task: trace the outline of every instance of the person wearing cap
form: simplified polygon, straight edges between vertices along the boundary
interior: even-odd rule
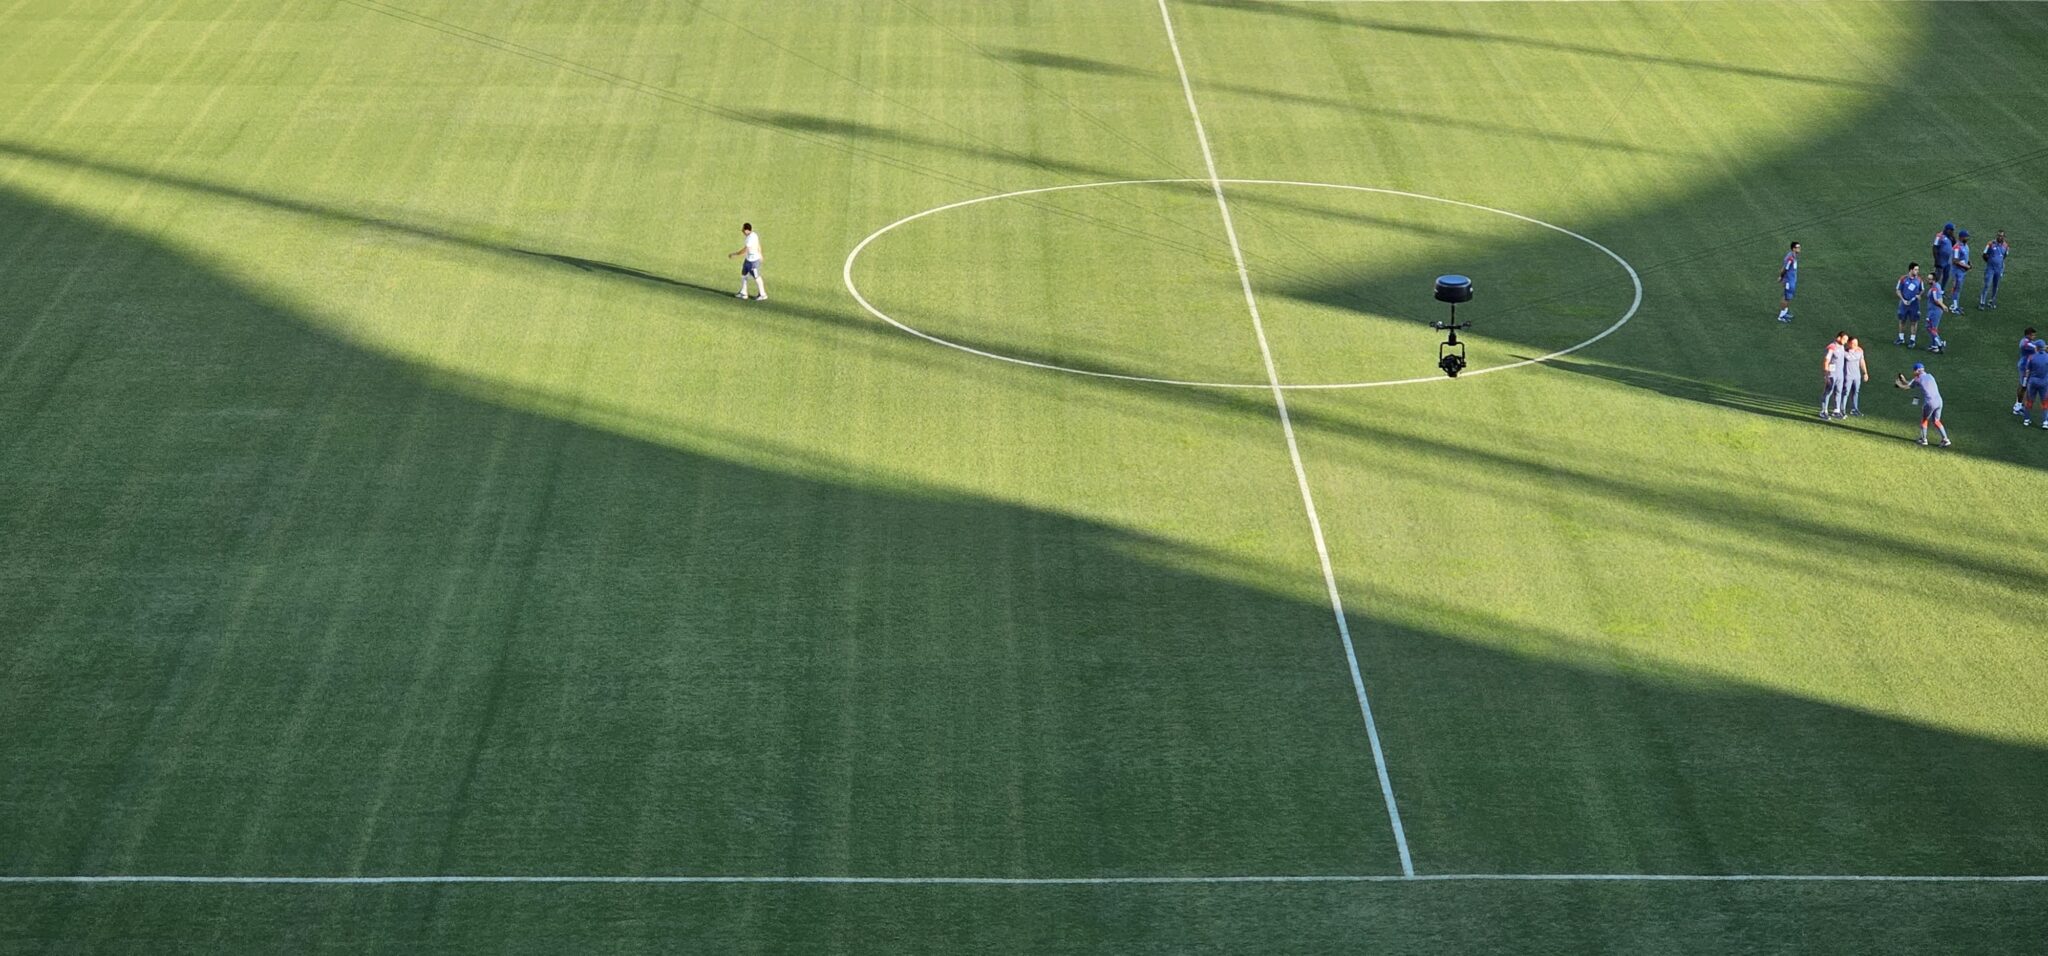
[[[1978,304],[1980,310],[1995,309],[1997,305],[1997,294],[2004,270],[2006,259],[2009,254],[2009,247],[2004,230],[1999,230],[1983,250],[1984,273]]]
[[[1916,389],[1920,392],[1921,417],[1920,433],[1916,443],[1923,446],[1928,445],[1928,428],[1931,423],[1940,435],[1942,448],[1952,444],[1941,418],[1942,400],[1934,375],[1926,371],[1924,363],[1915,362],[1912,367],[1912,377],[1901,376],[1897,384],[1899,388]]]
[[[1968,271],[1971,267],[1969,245],[1968,241],[1970,234],[1967,230],[1959,230],[1952,246],[1952,257],[1948,278],[1948,300],[1947,311],[1952,312],[1960,311],[1961,293]]]
[[[2048,429],[2048,350],[2035,343],[2028,343],[2022,347],[2021,369],[2024,382],[2024,404],[2042,414],[2042,428]],[[2022,427],[2032,425],[2031,419],[2022,414]]]
[[[1953,243],[1955,236],[1955,224],[1948,221],[1934,237],[1931,249],[1932,258],[1929,276],[1937,286],[1945,285],[1953,255]]]
[[[2037,351],[2048,352],[2048,342],[2044,342],[2033,327],[2028,327],[2024,332],[2019,344],[2020,349],[2019,368],[2019,383],[2013,408],[2013,415],[2023,417],[2025,412],[2025,397],[2027,378],[2026,363],[2027,359],[2026,350],[2030,345]]]

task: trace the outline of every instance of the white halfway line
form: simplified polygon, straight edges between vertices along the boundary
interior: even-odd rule
[[[1763,883],[2048,884],[2048,875],[1870,875],[1802,874],[1505,874],[1378,874],[1073,877],[822,876],[660,875],[431,875],[409,876],[115,875],[0,875],[0,885],[62,884],[79,885],[132,884],[372,886],[400,885],[581,884],[664,884],[1068,886],[1226,884],[1315,884],[1531,882],[1536,883]]]
[[[1361,714],[1404,877],[1415,877],[1415,870],[1382,748],[1343,607],[1331,561],[1287,405],[1286,395],[1276,368],[1229,207],[1166,1],[1157,0],[1158,6],[1231,251],[1295,475]]]

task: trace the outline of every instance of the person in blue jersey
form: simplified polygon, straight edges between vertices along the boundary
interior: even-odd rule
[[[1789,249],[1781,262],[1780,282],[1782,289],[1781,309],[1777,317],[1779,322],[1791,322],[1793,317],[1789,307],[1796,293],[1798,263],[1801,250],[1800,242],[1795,241],[1790,243]]]
[[[1921,315],[1920,304],[1926,284],[1921,275],[1919,263],[1911,261],[1905,274],[1900,277],[1895,287],[1895,293],[1899,304],[1897,312],[1898,328],[1895,344],[1915,347]]]
[[[1924,363],[1914,363],[1910,377],[1901,373],[1895,381],[1896,387],[1903,389],[1915,389],[1920,392],[1921,420],[1917,445],[1928,446],[1928,428],[1931,423],[1941,436],[1941,447],[1948,447],[1952,444],[1941,417],[1943,409],[1941,395],[1933,375],[1927,372]]]
[[[1978,305],[1979,310],[1996,309],[1998,288],[2002,278],[2009,251],[2009,244],[2004,230],[1999,230],[1983,250],[1984,275]]]
[[[2048,429],[2048,349],[2030,342],[2023,347],[2020,366],[2023,384],[2023,399],[2025,406],[2041,413],[2043,429]],[[2022,426],[2029,426],[2033,422],[2022,412]]]
[[[1971,267],[1969,239],[1970,233],[1966,230],[1960,230],[1952,247],[1952,256],[1947,287],[1948,312],[1959,312],[1962,290]]]
[[[1925,307],[1925,327],[1930,339],[1928,351],[1934,353],[1945,352],[1946,343],[1941,334],[1941,325],[1946,309],[1942,298],[1943,292],[1939,286],[1928,284],[1924,295]]]
[[[2028,327],[2024,332],[2019,343],[2020,354],[2019,369],[2019,386],[2013,408],[2013,415],[2023,417],[2025,410],[2025,397],[2027,382],[2027,350],[2030,346],[2039,352],[2048,353],[2048,341],[2044,341],[2033,327]]]
[[[1932,259],[1928,277],[1938,285],[1946,284],[1948,276],[1948,268],[1953,256],[1953,243],[1955,235],[1955,224],[1949,221],[1934,237],[1931,248]]]

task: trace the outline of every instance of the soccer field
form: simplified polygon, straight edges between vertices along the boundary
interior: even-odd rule
[[[2047,325],[2048,4],[1486,3],[1171,0],[518,3],[507,0],[0,0],[0,559],[0,953],[1308,952],[2041,952],[2048,943],[2048,434],[2010,415],[2020,329]],[[1997,309],[1951,316],[1940,356],[1893,346],[1892,281],[1944,220],[2017,246]],[[1862,336],[1873,366],[1862,418],[1817,421],[1821,348],[1838,327]],[[1473,275],[1467,374],[1438,374],[1434,276]],[[1940,377],[1954,448],[1916,447],[1918,411],[1889,381],[1917,360]],[[761,232],[768,299],[737,300],[741,221]],[[1804,243],[1795,322],[1776,323],[1779,256]]]

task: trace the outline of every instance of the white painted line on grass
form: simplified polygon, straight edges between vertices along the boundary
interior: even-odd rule
[[[1236,268],[1295,475],[1364,724],[1404,877],[1414,877],[1415,869],[1346,617],[1331,561],[1287,404],[1287,400],[1270,348],[1230,210],[1166,2],[1157,0],[1158,6]]]
[[[534,885],[713,885],[736,884],[787,885],[1062,886],[1137,885],[1447,883],[1510,882],[1551,883],[1756,883],[2048,884],[2048,875],[1850,875],[1828,874],[1456,874],[1410,875],[1377,874],[1069,877],[953,877],[931,876],[875,877],[849,876],[591,875],[272,876],[256,875],[0,875],[0,885],[91,885],[136,884],[336,886],[469,885],[515,884]]]
[[[929,342],[985,358],[1023,366],[1097,378],[1149,384],[1218,389],[1271,389],[1269,382],[1215,382],[1115,373],[1055,364],[995,352],[951,340],[914,327],[877,307],[864,296],[853,277],[855,263],[870,245],[897,228],[951,210],[1013,198],[1075,190],[1138,185],[1211,184],[1207,179],[1166,178],[1078,183],[1032,188],[961,200],[907,215],[872,232],[851,249],[842,266],[842,280],[851,297],[868,313],[902,331]],[[1591,346],[1619,330],[1639,312],[1644,291],[1640,275],[1627,260],[1603,244],[1563,226],[1499,208],[1454,199],[1380,187],[1285,180],[1223,178],[1222,184],[1319,188],[1395,196],[1450,205],[1505,216],[1563,234],[1588,245],[1614,260],[1627,274],[1634,290],[1630,306],[1616,321],[1588,339],[1545,354],[1500,365],[1471,368],[1462,373],[1463,378],[1544,363]],[[1427,376],[1385,380],[1315,383],[1284,383],[1279,387],[1289,390],[1338,390],[1457,381],[1438,374]]]

